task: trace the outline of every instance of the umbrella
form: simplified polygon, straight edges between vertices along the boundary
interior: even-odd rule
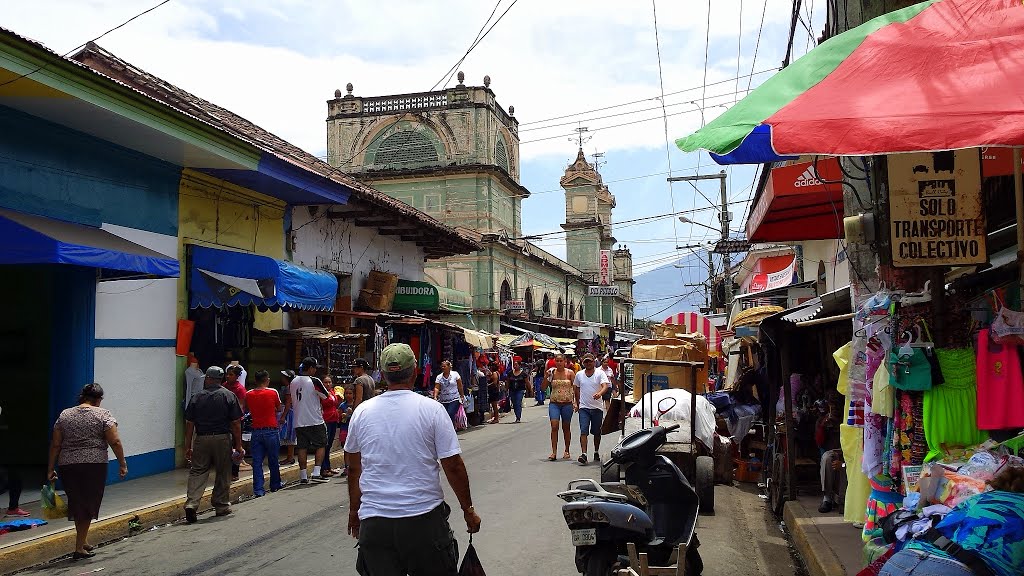
[[[931,0],[886,14],[830,39],[769,79],[740,102],[698,131],[676,142],[685,153],[701,149],[710,150],[718,163],[756,163],[774,161],[800,155],[878,155],[905,152],[926,152],[990,146],[1024,147],[1024,4],[1019,0]]]
[[[562,349],[551,337],[544,334],[535,332],[526,332],[508,344],[508,348],[525,347],[545,348],[558,349]]]
[[[707,317],[695,312],[682,312],[665,319],[663,324],[675,325],[679,326],[684,332],[691,333],[701,333],[707,340],[708,350],[716,355],[721,353],[721,338],[718,330]]]

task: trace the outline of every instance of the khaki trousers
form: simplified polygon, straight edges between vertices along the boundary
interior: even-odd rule
[[[231,434],[214,435],[196,436],[193,443],[193,454],[188,479],[186,508],[198,509],[200,502],[205,490],[211,470],[215,473],[214,485],[211,502],[217,513],[230,509],[231,461]]]

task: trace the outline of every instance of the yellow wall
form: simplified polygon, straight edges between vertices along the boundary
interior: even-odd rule
[[[183,169],[179,192],[179,260],[185,263],[185,245],[192,244],[238,250],[279,259],[285,259],[284,217],[286,206],[284,202],[190,169]],[[283,314],[279,312],[256,312],[255,329],[268,331],[283,328]],[[178,301],[178,318],[188,318],[188,295],[186,287],[187,270],[183,270],[179,280]]]

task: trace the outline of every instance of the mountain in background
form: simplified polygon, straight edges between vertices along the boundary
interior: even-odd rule
[[[699,311],[699,308],[706,305],[706,293],[703,286],[686,286],[708,282],[708,271],[706,263],[709,254],[703,251],[689,254],[671,264],[654,269],[634,277],[633,297],[637,303],[634,312],[634,319],[648,319],[659,322],[676,313],[687,311]]]

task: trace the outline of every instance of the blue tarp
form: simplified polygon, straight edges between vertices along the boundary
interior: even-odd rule
[[[0,208],[0,264],[55,264],[74,265],[113,271],[112,277],[142,275],[164,277],[177,277],[179,273],[178,260],[139,245],[99,228],[57,220]]]
[[[284,261],[258,255],[191,245],[191,259],[189,276],[190,308],[207,308],[215,306],[242,306],[255,305],[261,310],[295,309],[315,311],[332,311],[339,291],[336,276],[325,272],[312,270]]]
[[[796,156],[780,156],[772,149],[770,126],[762,124],[756,127],[742,142],[734,151],[724,155],[710,154],[713,160],[720,165],[747,164],[759,164],[769,162],[776,162],[796,159]]]

